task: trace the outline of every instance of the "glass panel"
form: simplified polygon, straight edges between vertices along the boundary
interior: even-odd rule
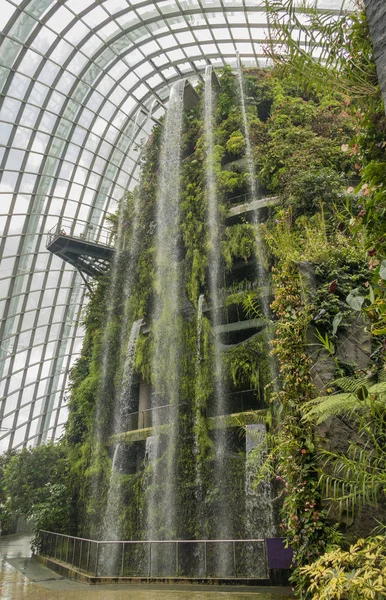
[[[27,90],[29,85],[30,85],[31,81],[30,79],[20,74],[16,73],[13,78],[11,85],[9,89],[8,94],[13,97],[23,99]]]

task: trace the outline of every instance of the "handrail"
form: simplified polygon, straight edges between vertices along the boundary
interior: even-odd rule
[[[125,417],[128,421],[128,429],[123,433],[145,429],[154,426],[152,417],[154,416],[158,417],[158,414],[154,411],[158,411],[161,409],[168,409],[177,410],[180,406],[185,406],[189,403],[183,402],[183,403],[163,405],[126,413]],[[256,389],[238,390],[227,393],[224,397],[229,398],[235,396],[240,396],[252,392],[256,392]],[[164,411],[165,415],[164,418],[162,412],[159,418],[166,421],[163,423],[158,423],[155,425],[167,425],[170,421],[170,410]],[[134,421],[134,426],[131,425]]]
[[[79,220],[75,220],[63,217],[58,222],[55,226],[50,229],[47,233],[48,240],[47,245],[49,245],[55,239],[60,236],[67,236],[71,238],[77,239],[106,246],[111,247],[113,242],[111,231],[108,229],[99,225],[93,225],[85,221]]]
[[[246,203],[246,201],[251,201],[256,200],[256,201],[272,199],[278,199],[279,197],[275,194],[270,193],[272,194],[267,193],[260,197],[254,197],[254,195],[250,192],[245,192],[245,193],[235,196],[228,198],[228,202],[235,206],[240,205]],[[243,201],[245,202],[235,202],[240,200],[241,199],[245,200]]]
[[[37,554],[65,564],[80,572],[93,577],[192,579],[203,578],[212,580],[219,579],[237,579],[268,580],[269,576],[267,541],[262,538],[241,539],[163,540],[95,540],[53,532],[46,530],[40,530],[36,550]],[[198,551],[191,556],[188,546],[197,546]],[[225,559],[225,566],[217,562],[219,556]],[[166,547],[159,553],[163,543]]]
[[[39,530],[39,533],[47,533],[54,535],[71,538],[77,540],[102,544],[123,544],[167,543],[223,543],[239,543],[255,542],[261,543],[265,542],[265,538],[228,539],[184,539],[162,540],[98,540],[78,537],[46,530]]]

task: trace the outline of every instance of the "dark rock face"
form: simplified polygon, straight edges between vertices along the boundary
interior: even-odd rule
[[[338,338],[335,342],[336,352],[335,356],[342,362],[355,365],[364,371],[368,367],[371,350],[371,336],[362,317],[359,315],[351,320],[350,325],[339,332]],[[350,512],[341,511],[337,504],[325,500],[325,507],[328,511],[331,522],[337,522],[343,524],[348,538],[352,540],[370,535],[379,522],[386,523],[386,501],[375,507],[367,504],[357,511],[355,515]],[[356,430],[355,423],[341,415],[340,417],[331,417],[321,424],[317,426],[315,432],[325,450],[346,455],[351,443],[361,444],[361,440]],[[306,339],[308,346],[308,352],[313,361],[311,372],[312,380],[319,394],[324,395],[331,382],[337,377],[336,366],[328,352],[323,348],[318,348],[316,342],[315,327],[310,325],[307,332]],[[305,302],[310,300],[317,287],[314,265],[307,261],[299,262],[299,270],[301,274],[303,286],[303,298]],[[385,4],[386,15],[386,0],[382,0]]]
[[[385,106],[386,108],[386,4],[385,0],[365,0],[366,11],[373,43],[379,81]]]

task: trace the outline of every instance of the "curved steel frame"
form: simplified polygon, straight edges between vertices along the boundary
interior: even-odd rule
[[[164,110],[171,84],[182,77],[200,79],[206,65],[235,64],[237,50],[245,64],[265,65],[263,47],[270,34],[265,11],[267,0],[161,0],[154,2],[136,0],[0,0],[0,18],[5,20],[0,38],[0,175],[1,179],[0,224],[3,234],[0,244],[2,294],[0,300],[0,451],[57,439],[68,416],[65,401],[69,367],[80,351],[83,333],[80,323],[80,312],[85,300],[84,284],[76,271],[45,251],[45,234],[61,217],[102,227],[107,214],[114,211],[121,196],[136,184],[141,145]],[[334,15],[352,7],[352,0],[314,0],[318,10],[332,9]]]

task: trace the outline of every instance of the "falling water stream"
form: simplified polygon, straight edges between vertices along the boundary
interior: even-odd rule
[[[249,538],[269,538],[276,537],[271,485],[269,479],[264,478],[257,484],[260,469],[263,465],[264,459],[268,451],[266,428],[265,424],[251,424],[246,426],[246,452],[245,475],[245,497],[246,507],[245,526]],[[266,568],[264,558],[260,555],[255,556],[251,547],[249,553],[248,561],[247,565],[250,576],[263,576]]]
[[[196,379],[197,381],[199,371],[199,367],[201,360],[201,346],[202,324],[203,308],[204,298],[204,294],[200,294],[198,302],[197,315],[197,332],[196,355],[196,360],[195,371]]]
[[[119,433],[128,429],[128,416],[136,411],[137,405],[137,400],[133,393],[134,360],[137,342],[143,320],[139,319],[133,323],[130,334],[127,348],[123,371],[119,401],[115,411],[115,433]]]
[[[171,405],[169,412],[169,425],[165,448],[163,454],[162,485],[160,485],[160,461],[154,462],[146,510],[146,539],[173,538],[176,534],[177,517],[176,512],[176,462],[177,412],[180,399],[180,383],[182,346],[181,323],[182,288],[182,269],[180,251],[180,179],[181,145],[183,118],[183,100],[185,80],[181,80],[172,86],[163,134],[160,161],[160,172],[157,196],[156,225],[156,291],[152,318],[153,326],[153,354],[152,358],[153,384],[152,408],[162,405]],[[162,422],[163,410],[152,410],[152,424],[155,428]],[[160,455],[161,436],[154,436],[152,454],[157,457]]]
[[[110,271],[110,280],[107,294],[106,311],[101,354],[102,358],[101,371],[101,376],[98,393],[95,424],[95,437],[96,443],[94,449],[94,454],[92,459],[96,465],[100,460],[100,455],[106,432],[106,422],[110,422],[106,414],[106,398],[109,398],[113,387],[112,372],[109,366],[114,358],[115,352],[115,346],[114,341],[111,337],[111,325],[119,312],[122,299],[122,289],[120,273],[121,266],[123,262],[124,251],[124,210],[119,210],[115,247],[115,251]],[[102,480],[94,475],[91,486],[91,493],[97,504],[101,494],[100,486]],[[97,532],[100,537],[102,534],[100,524],[93,522],[89,522],[90,529]]]
[[[122,497],[122,487],[121,474],[125,467],[126,460],[129,449],[118,442],[114,450],[106,507],[102,528],[102,540],[121,540],[124,536],[124,532],[121,527]],[[133,392],[134,366],[134,360],[137,342],[142,323],[142,319],[134,322],[131,329],[126,355],[119,397],[116,402],[113,419],[114,423],[114,434],[124,431],[127,415],[135,411]],[[119,559],[119,546],[102,547],[101,563],[106,572],[116,572]]]
[[[275,532],[272,501],[272,492],[270,483],[266,480],[261,481],[257,487],[254,484],[263,461],[263,455],[267,451],[266,428],[262,423],[248,429],[247,432],[246,482],[245,486],[246,500],[246,531],[253,532],[252,535],[258,537],[272,537]],[[258,184],[256,178],[256,171],[250,139],[250,133],[247,115],[242,69],[239,55],[237,55],[237,66],[239,90],[246,144],[246,152],[252,201],[257,200],[259,195]],[[267,291],[270,285],[269,277],[263,265],[264,261],[264,249],[259,231],[260,219],[259,208],[254,213],[255,236],[257,253],[257,274],[260,293],[260,301],[264,317],[268,321],[270,317],[269,298]],[[269,361],[273,388],[276,392],[278,388],[278,380],[275,359]],[[269,327],[265,327],[267,346],[273,340]],[[254,452],[249,452],[254,448]]]
[[[134,191],[134,201],[133,212],[130,224],[130,245],[128,251],[128,257],[125,264],[124,281],[123,295],[126,300],[124,310],[121,329],[120,344],[121,348],[125,348],[127,339],[128,324],[130,320],[130,305],[129,300],[133,286],[136,273],[135,265],[137,263],[140,239],[139,237],[140,231],[139,225],[140,219],[140,193]],[[121,207],[122,214],[124,212]],[[127,225],[123,222],[123,226]]]
[[[271,313],[269,305],[269,291],[271,286],[267,271],[264,267],[265,259],[265,250],[260,235],[260,208],[254,211],[253,219],[255,227],[255,237],[257,253],[257,276],[260,293],[259,299],[264,317],[268,322],[271,317]],[[237,69],[239,88],[239,92],[246,143],[246,155],[248,167],[250,189],[253,202],[259,198],[259,187],[256,176],[256,171],[250,138],[250,130],[247,116],[243,74],[239,54],[237,54]],[[270,361],[270,366],[272,385],[273,391],[278,392],[278,372],[276,360],[273,357]],[[268,346],[272,341],[272,333],[269,326],[266,329],[266,339]]]
[[[204,299],[204,294],[200,294],[198,302],[197,313],[196,348],[195,375],[195,395],[194,418],[194,445],[195,467],[195,495],[197,503],[197,520],[200,525],[201,536],[205,537],[204,532],[201,525],[204,521],[205,515],[204,498],[205,500],[205,486],[204,482],[202,458],[200,454],[200,439],[199,435],[205,399],[202,398],[202,388],[200,375],[201,373],[201,354],[202,350],[201,346],[203,309]]]
[[[124,251],[124,211],[120,209],[119,214],[115,250],[111,267],[106,310],[106,317],[102,345],[102,353],[101,380],[99,390],[99,394],[98,411],[103,405],[103,401],[108,388],[111,384],[111,373],[109,370],[109,364],[112,357],[113,349],[112,341],[110,338],[110,326],[121,300],[120,286],[121,288],[120,277],[120,270],[122,263],[122,258]],[[97,414],[97,423],[101,422]]]
[[[239,88],[239,92],[242,114],[246,146],[246,156],[248,168],[248,176],[252,202],[258,200],[259,196],[259,188],[256,177],[256,171],[250,137],[250,133],[246,107],[246,103],[244,87],[244,80],[239,55],[237,55],[237,68]],[[267,287],[269,283],[267,273],[263,265],[264,261],[264,248],[261,239],[259,230],[260,220],[260,212],[257,208],[254,213],[255,236],[257,252],[257,272],[259,288],[263,293],[260,294],[260,301],[262,305],[264,316],[269,319],[270,310],[269,312],[268,296],[264,291]]]
[[[205,73],[205,89],[204,93],[205,109],[206,171],[206,189],[208,204],[209,254],[209,285],[212,321],[212,325],[214,329],[220,324],[221,304],[220,290],[221,276],[221,259],[219,226],[220,222],[214,158],[213,105],[212,66],[207,66]],[[215,483],[222,510],[217,515],[215,526],[215,534],[217,539],[232,539],[232,517],[229,504],[229,490],[226,483],[227,479],[227,456],[229,452],[227,440],[227,432],[225,428],[217,428],[215,432]],[[216,415],[223,415],[228,412],[225,380],[220,345],[215,341],[213,346],[214,372],[214,398]],[[217,567],[218,573],[229,573],[231,557],[225,544],[220,544],[217,559]]]

